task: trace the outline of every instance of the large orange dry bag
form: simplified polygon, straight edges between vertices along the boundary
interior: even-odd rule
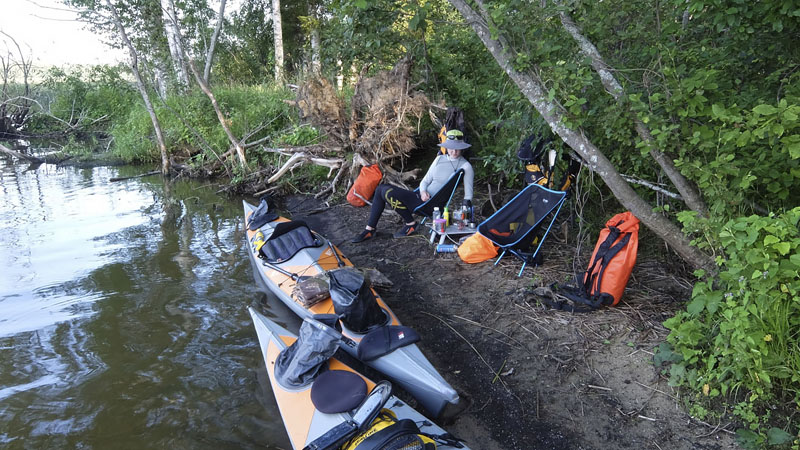
[[[606,227],[602,230],[590,261],[589,267],[584,277],[584,288],[591,298],[598,299],[604,305],[614,306],[620,301],[636,261],[638,248],[638,237],[639,221],[630,211],[616,215],[606,222]]]
[[[352,205],[358,207],[366,206],[365,200],[369,200],[373,197],[374,193],[382,178],[382,173],[378,165],[370,165],[362,167],[360,173],[355,182],[349,191],[346,197],[348,202]]]
[[[470,236],[460,245],[458,247],[457,251],[459,256],[464,262],[471,263],[477,263],[485,261],[497,256],[498,252],[498,247],[493,244],[490,240],[479,233],[476,233]]]
[[[557,288],[563,296],[581,305],[568,307],[563,303],[556,303],[543,299],[545,303],[555,308],[579,312],[594,310],[604,305],[609,306],[617,305],[621,298],[637,258],[639,221],[630,211],[616,215],[606,222],[606,226],[601,232],[590,261],[589,266],[584,276],[582,285],[578,288],[567,286]]]

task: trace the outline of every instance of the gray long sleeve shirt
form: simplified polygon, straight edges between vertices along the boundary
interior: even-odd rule
[[[474,172],[470,163],[462,157],[452,159],[447,155],[438,155],[430,167],[420,184],[420,192],[427,192],[431,195],[435,194],[447,181],[453,173],[460,169],[464,169],[464,199],[472,201],[473,191]]]

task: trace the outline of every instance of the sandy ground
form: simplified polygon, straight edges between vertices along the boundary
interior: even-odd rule
[[[663,248],[647,249],[649,239],[640,244],[640,255],[622,305],[586,314],[574,314],[545,308],[539,304],[532,288],[572,279],[575,267],[582,269],[586,266],[572,261],[586,261],[597,237],[595,232],[577,259],[574,238],[567,227],[561,228],[545,242],[543,265],[525,269],[522,278],[516,276],[522,263],[508,256],[495,267],[492,261],[471,265],[463,262],[454,254],[438,254],[423,234],[394,240],[392,233],[401,226],[398,215],[384,213],[376,238],[361,244],[350,244],[350,239],[364,227],[369,208],[355,208],[346,203],[329,205],[309,197],[294,196],[278,200],[280,207],[294,218],[301,218],[333,241],[357,266],[377,268],[395,284],[379,292],[405,325],[415,327],[423,336],[420,348],[461,395],[461,403],[438,422],[476,449],[736,449],[733,433],[722,424],[707,424],[693,419],[682,410],[679,393],[669,386],[652,361],[652,351],[668,334],[661,323],[680,307],[691,291],[690,280],[670,274],[663,263],[646,255],[663,254]]]

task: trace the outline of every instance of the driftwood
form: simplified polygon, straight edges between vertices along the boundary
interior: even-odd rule
[[[114,177],[109,179],[110,182],[115,182],[127,180],[132,179],[140,178],[148,176],[161,174],[161,171],[156,170],[158,171],[152,171],[145,173],[133,176],[123,177]]]
[[[37,157],[29,155],[24,154],[10,149],[1,144],[0,145],[0,152],[5,153],[9,155],[17,158],[26,160],[32,163],[41,164],[45,162],[45,161]]]

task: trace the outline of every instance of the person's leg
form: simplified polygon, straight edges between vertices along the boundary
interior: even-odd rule
[[[374,230],[377,226],[379,220],[386,206],[386,192],[396,188],[395,186],[384,184],[380,184],[376,189],[373,196],[371,209],[366,228],[369,230]]]
[[[378,222],[386,205],[385,196],[385,192],[389,189],[393,188],[393,186],[384,184],[379,184],[374,193],[370,213],[366,227],[356,236],[350,241],[353,243],[359,243],[365,240],[370,239],[375,236],[375,231]]]
[[[400,231],[407,235],[413,233],[416,229],[417,224],[413,217],[412,210],[421,204],[421,200],[415,192],[392,185],[386,184],[382,184],[377,187],[372,200],[372,205],[366,228],[351,241],[357,243],[373,237],[379,220],[386,206],[388,206],[396,211],[403,219],[406,226]]]
[[[396,237],[402,237],[410,235],[416,231],[418,225],[413,216],[413,210],[422,203],[421,199],[416,192],[400,188],[395,187],[387,191],[384,195],[385,202],[396,211],[404,219],[404,227],[393,235]]]
[[[421,202],[420,198],[416,192],[390,185],[387,186],[382,195],[384,202],[401,216],[406,224],[411,224],[415,223],[413,216],[413,209],[417,207]]]

